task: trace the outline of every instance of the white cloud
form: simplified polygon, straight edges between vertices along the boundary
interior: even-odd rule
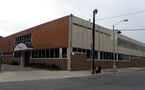
[[[81,18],[88,20],[88,19],[92,19],[92,13],[94,9],[98,9],[98,12],[96,16],[96,19],[104,18],[119,15],[130,13],[138,11],[144,10],[145,6],[144,5],[145,1],[143,0],[0,0],[0,13],[1,11],[0,18],[0,35],[5,36],[18,32],[22,30],[51,20],[54,19],[71,14],[71,13]],[[144,23],[145,23],[145,19],[144,15],[145,13],[140,13],[142,14],[137,14],[135,15],[117,18],[107,20],[97,21],[95,22],[98,24],[111,29],[113,24],[114,24],[120,20],[128,18],[130,20],[126,23],[122,23],[120,24],[115,28],[145,28]],[[141,31],[143,32],[133,33],[123,33],[125,34],[132,37],[133,36],[142,35],[142,33],[145,33],[145,31]],[[137,40],[144,42],[144,40],[140,37],[136,37]]]

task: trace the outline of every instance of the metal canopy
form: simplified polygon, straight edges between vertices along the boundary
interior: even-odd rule
[[[22,51],[29,50],[33,50],[33,48],[31,44],[32,43],[19,43],[14,49],[14,51]]]

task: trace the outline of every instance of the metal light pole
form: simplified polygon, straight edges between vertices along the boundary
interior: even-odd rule
[[[115,30],[114,29],[116,25],[122,22],[127,22],[129,20],[127,19],[123,20],[122,20],[118,22],[114,25],[113,26],[113,71],[115,75],[116,71],[115,73],[116,68],[115,57]],[[119,33],[118,31],[117,33]]]
[[[92,74],[96,73],[95,72],[95,65],[94,60],[95,54],[94,56],[95,48],[95,15],[97,14],[98,10],[96,8],[93,12],[93,23],[92,36],[92,46],[91,44],[92,48]]]

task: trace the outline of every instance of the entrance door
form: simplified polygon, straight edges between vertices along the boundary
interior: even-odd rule
[[[30,61],[30,51],[25,51],[25,52],[24,56],[25,54],[24,66],[28,66]]]

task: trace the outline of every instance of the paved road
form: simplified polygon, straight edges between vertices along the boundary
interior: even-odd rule
[[[139,70],[141,71],[124,72],[119,73],[115,74],[98,75],[82,77],[69,78],[61,79],[38,80],[25,81],[9,82],[4,82],[0,83],[0,90],[144,90],[145,86],[145,70]]]

